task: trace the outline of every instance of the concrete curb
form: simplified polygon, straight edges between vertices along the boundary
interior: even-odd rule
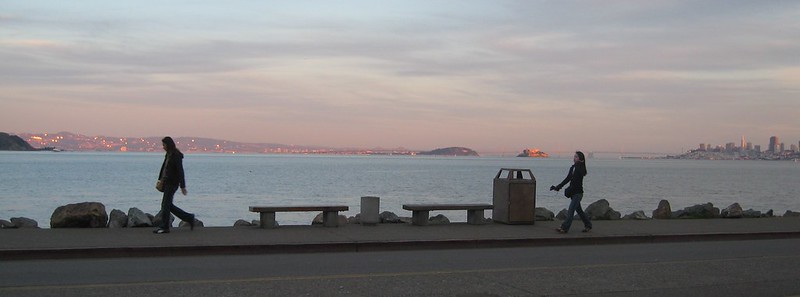
[[[16,249],[0,250],[0,260],[7,261],[16,260],[113,258],[148,257],[200,256],[211,255],[245,255],[268,254],[366,252],[408,250],[457,249],[499,248],[546,246],[658,243],[677,242],[708,241],[757,240],[800,238],[800,231],[782,232],[718,233],[653,235],[655,234],[586,237],[494,239],[417,240],[399,241],[382,241],[328,243],[249,245],[165,246],[139,247],[59,248],[49,249]]]

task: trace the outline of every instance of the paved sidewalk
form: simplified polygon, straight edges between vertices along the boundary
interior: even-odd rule
[[[533,225],[509,225],[494,223],[483,225],[471,225],[456,223],[446,225],[414,226],[407,224],[383,224],[375,226],[349,225],[332,228],[317,226],[284,226],[274,229],[219,227],[196,228],[193,232],[186,228],[174,228],[170,234],[152,234],[153,228],[94,229],[0,229],[0,260],[111,257],[138,257],[192,255],[323,252],[358,252],[388,250],[470,248],[589,244],[639,243],[653,242],[790,238],[800,237],[800,218],[788,217],[755,219],[661,220],[634,221],[630,220],[594,221],[594,230],[588,233],[581,233],[582,226],[578,220],[569,234],[560,234],[554,231],[562,221],[537,222]]]

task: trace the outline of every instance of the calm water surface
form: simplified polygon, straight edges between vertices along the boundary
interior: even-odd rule
[[[557,212],[567,206],[568,200],[560,194],[546,190],[564,179],[572,159],[557,159],[379,156],[255,155],[187,154],[184,160],[189,196],[176,195],[176,205],[194,213],[208,226],[231,226],[237,219],[254,220],[259,216],[246,210],[253,205],[342,204],[350,206],[349,217],[359,212],[360,196],[380,196],[381,211],[391,211],[401,216],[411,216],[400,205],[407,203],[492,203],[492,179],[501,168],[525,168],[533,170],[537,183],[537,205]],[[641,209],[650,215],[661,199],[670,200],[673,210],[709,201],[721,209],[737,201],[744,207],[762,211],[773,209],[777,214],[800,209],[800,163],[764,161],[719,161],[590,159],[587,164],[589,173],[585,180],[584,206],[599,199],[607,199],[613,208],[624,215]],[[39,222],[40,227],[49,227],[49,218],[55,208],[64,204],[91,201],[104,203],[109,213],[113,208],[127,212],[132,206],[153,214],[158,213],[161,195],[153,188],[164,154],[148,153],[0,152],[0,219],[8,220],[12,217],[29,217]],[[280,224],[308,224],[315,213],[277,213]],[[465,211],[444,211],[452,221],[465,221]]]

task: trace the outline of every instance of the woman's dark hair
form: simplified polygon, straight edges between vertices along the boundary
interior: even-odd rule
[[[581,162],[577,165],[582,167],[584,175],[585,177],[588,173],[588,171],[586,167],[586,161],[584,153],[580,151],[576,151],[576,154]]]
[[[178,150],[174,141],[171,137],[167,136],[162,139],[162,143],[165,145],[166,151],[171,152],[173,152],[178,151]]]

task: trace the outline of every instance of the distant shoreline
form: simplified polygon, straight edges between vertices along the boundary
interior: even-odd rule
[[[543,160],[549,159],[554,160],[571,160],[572,155],[568,154],[560,155],[556,154],[546,158],[520,157],[515,153],[501,154],[487,154],[476,156],[431,155],[413,154],[394,154],[372,153],[368,154],[324,153],[268,153],[246,152],[237,153],[215,152],[184,151],[185,154],[192,155],[240,155],[251,156],[255,155],[272,156],[377,156],[391,156],[415,158],[490,158],[530,160],[534,159]],[[590,159],[597,160],[647,160],[651,161],[664,160],[709,161],[764,161],[768,162],[779,161],[799,162],[800,159],[752,159],[730,158],[681,158],[667,155],[665,156],[614,156],[609,154],[608,156],[596,156]],[[160,151],[126,151],[128,152],[114,151],[70,150],[65,150],[46,148],[24,151],[0,151],[0,153],[8,152],[13,153],[83,153],[90,154],[94,153],[107,154],[164,154]]]

